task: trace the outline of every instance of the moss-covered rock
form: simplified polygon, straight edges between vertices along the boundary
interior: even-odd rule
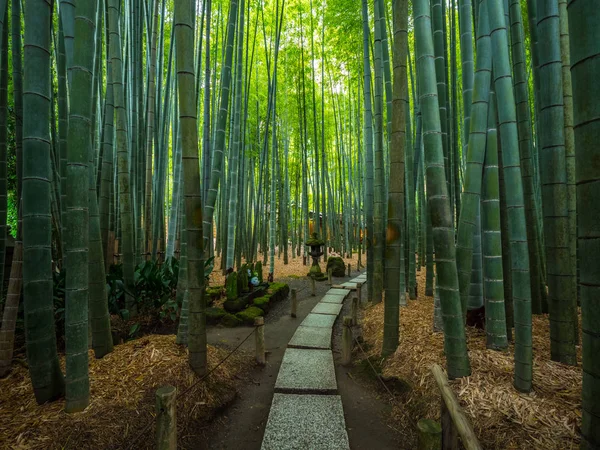
[[[226,285],[226,292],[228,300],[232,300],[237,299],[238,295],[238,288],[237,273],[232,271],[227,277],[225,287]]]
[[[346,266],[344,260],[340,257],[329,257],[327,261],[327,273],[332,268],[332,275],[336,277],[344,277],[346,274]]]
[[[288,285],[284,283],[271,283],[268,290],[272,301],[279,301],[285,299],[288,295],[290,290]]]
[[[246,309],[236,314],[236,317],[241,320],[244,324],[249,325],[254,325],[254,320],[256,317],[263,316],[265,312],[260,308],[255,306],[251,306]]]
[[[263,310],[265,313],[268,312],[271,300],[271,296],[262,296],[264,297],[259,297],[254,299],[253,301],[253,305]]]
[[[224,316],[228,314],[223,308],[211,307],[207,308],[206,309],[206,320],[208,324],[218,324]]]
[[[223,305],[225,310],[230,313],[236,313],[244,309],[247,305],[250,299],[245,297],[241,297],[231,300],[226,300]]]
[[[226,327],[235,327],[241,325],[243,322],[243,320],[239,318],[235,315],[226,313],[221,319],[221,324]]]

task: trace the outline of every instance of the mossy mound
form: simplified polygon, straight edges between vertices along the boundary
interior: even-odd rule
[[[231,300],[226,300],[223,305],[225,310],[230,313],[236,313],[243,310],[247,305],[249,301],[249,297],[242,297]]]
[[[251,306],[246,309],[236,314],[236,317],[241,320],[244,324],[249,325],[254,325],[254,321],[256,317],[263,316],[265,312],[260,308],[255,306]]]
[[[284,283],[272,283],[269,287],[268,291],[272,301],[279,301],[285,299],[288,295],[290,290],[288,285]]]
[[[331,268],[332,272],[332,276],[339,277],[345,277],[346,273],[346,266],[344,260],[340,257],[329,257],[327,261],[327,267],[326,265],[327,273]]]
[[[264,297],[255,298],[253,301],[253,305],[261,309],[266,313],[269,309],[271,298],[270,296],[262,296]]]
[[[206,309],[206,320],[208,324],[218,324],[224,316],[228,314],[223,308],[211,307],[207,308]]]
[[[244,322],[243,321],[235,315],[227,313],[222,317],[221,322],[221,324],[226,327],[235,327],[240,325]]]

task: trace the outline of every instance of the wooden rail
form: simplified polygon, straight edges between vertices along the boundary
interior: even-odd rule
[[[449,385],[447,377],[439,365],[434,364],[431,369],[432,373],[440,391],[442,399],[441,406],[442,450],[455,450],[459,448],[458,440],[459,436],[462,444],[467,450],[483,450],[476,436],[470,423],[466,417],[453,391]]]

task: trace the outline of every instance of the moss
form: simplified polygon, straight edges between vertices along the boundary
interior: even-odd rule
[[[328,272],[332,268],[332,275],[336,277],[345,277],[346,273],[346,266],[344,260],[340,257],[328,257],[327,264],[326,268]]]
[[[236,314],[236,317],[242,321],[247,325],[254,325],[254,320],[256,317],[263,316],[265,312],[260,308],[255,306],[251,306],[246,309]]]
[[[229,314],[228,313],[223,316],[221,320],[221,324],[226,327],[235,327],[240,325],[244,322],[239,318],[235,316],[237,315]]]
[[[223,305],[224,308],[227,312],[234,313],[238,312],[244,309],[248,303],[249,299],[246,297],[240,297],[242,298],[238,298],[231,300],[226,300]]]
[[[305,244],[308,246],[322,246],[325,244],[324,241],[318,238],[317,233],[312,233],[310,238],[307,240]]]
[[[210,308],[206,308],[206,320],[208,324],[216,324],[220,322],[223,316],[227,315],[228,313],[222,308],[212,307],[208,307]]]
[[[238,296],[238,287],[237,274],[236,272],[232,272],[227,276],[226,283],[226,287],[227,299],[229,300],[233,300],[237,298]]]
[[[271,300],[271,296],[264,296],[262,297],[254,298],[253,305],[263,310],[265,313],[268,312]]]
[[[304,277],[298,275],[292,274],[293,275],[289,275],[288,278],[293,279],[300,279]]]
[[[269,287],[268,293],[269,292],[273,301],[279,301],[285,299],[288,295],[290,290],[288,285],[284,283],[272,283]]]

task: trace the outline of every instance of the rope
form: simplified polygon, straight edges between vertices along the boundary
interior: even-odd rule
[[[193,384],[183,391],[178,394],[175,401],[179,401],[181,397],[189,393],[202,382],[234,354],[256,331],[256,326],[223,360],[222,360],[201,377]],[[136,445],[140,440],[149,430],[152,426],[155,420],[150,420],[138,434],[129,446],[128,449],[134,449]]]

